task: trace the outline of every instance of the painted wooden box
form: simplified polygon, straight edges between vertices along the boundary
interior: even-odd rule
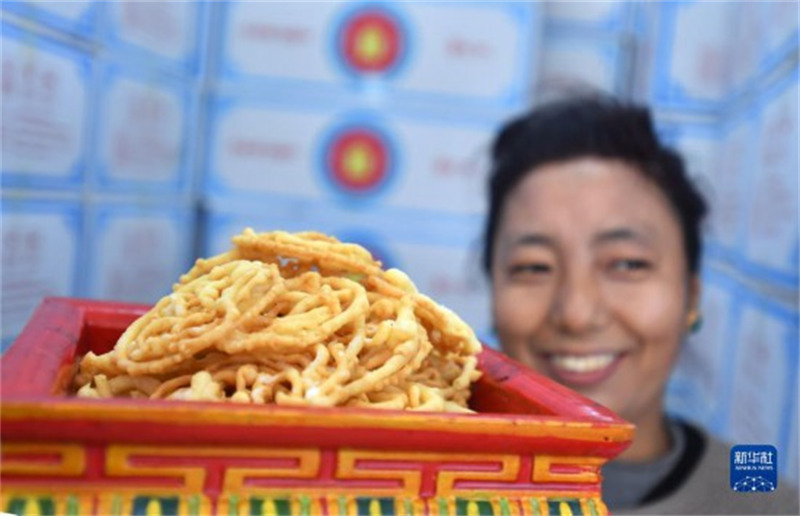
[[[77,358],[91,349],[97,353],[109,351],[125,328],[148,308],[144,306],[50,297],[44,301],[2,361],[0,511],[22,514],[135,514],[480,515],[606,514],[598,468],[625,448],[632,437],[633,427],[606,409],[486,348],[479,360],[484,375],[474,387],[470,404],[477,414],[417,413],[358,409],[325,409],[168,401],[80,399],[67,394]]]

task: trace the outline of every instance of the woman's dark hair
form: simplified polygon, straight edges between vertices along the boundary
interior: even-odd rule
[[[482,265],[487,275],[491,277],[494,242],[502,208],[509,194],[526,175],[543,164],[590,156],[621,160],[633,166],[662,189],[677,215],[681,225],[688,270],[695,274],[699,269],[702,248],[700,224],[707,211],[706,201],[687,175],[682,158],[673,150],[661,144],[656,135],[649,110],[645,107],[623,103],[610,97],[592,96],[562,100],[541,106],[507,123],[497,135],[492,147],[492,167],[489,182],[489,211],[485,229]]]

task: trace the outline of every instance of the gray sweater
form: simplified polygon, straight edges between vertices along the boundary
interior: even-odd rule
[[[701,455],[689,461],[678,461],[676,468],[680,471],[688,469],[688,474],[679,471],[672,479],[677,478],[667,490],[662,489],[662,496],[654,498],[650,497],[645,503],[634,508],[617,509],[608,507],[613,514],[703,515],[740,514],[764,515],[769,514],[796,515],[800,514],[800,505],[797,488],[778,478],[778,489],[772,492],[741,493],[732,491],[730,487],[730,446],[692,427],[694,438],[690,436],[688,440],[695,442],[685,446],[684,453]],[[702,442],[697,446],[698,436]]]

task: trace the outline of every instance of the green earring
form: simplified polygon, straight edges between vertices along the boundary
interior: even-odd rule
[[[692,313],[693,317],[689,329],[692,334],[698,333],[702,327],[703,319],[701,314],[697,312]]]

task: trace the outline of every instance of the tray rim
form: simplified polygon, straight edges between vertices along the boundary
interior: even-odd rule
[[[554,439],[597,448],[599,455],[617,455],[633,437],[633,426],[609,410],[554,382],[529,370],[498,352],[485,346],[481,359],[483,365],[490,364],[494,369],[483,372],[526,382],[525,387],[539,386],[537,394],[545,397],[541,405],[552,411],[553,415],[516,414],[487,412],[468,414],[304,407],[257,406],[233,404],[119,399],[111,401],[67,397],[51,392],[59,371],[63,371],[63,354],[75,350],[84,327],[90,324],[105,324],[113,330],[149,309],[148,305],[59,297],[49,297],[44,299],[14,343],[0,359],[0,368],[4,373],[0,379],[0,424],[5,437],[18,440],[30,435],[38,439],[59,437],[59,430],[75,424],[110,429],[126,424],[133,433],[147,424],[166,429],[195,425],[248,430],[268,435],[293,429],[362,433],[373,430],[379,434],[402,432],[449,436],[457,440],[478,436],[504,437],[520,443],[526,441],[530,444]],[[43,349],[43,341],[47,341],[53,349]],[[31,375],[31,367],[41,366]]]

